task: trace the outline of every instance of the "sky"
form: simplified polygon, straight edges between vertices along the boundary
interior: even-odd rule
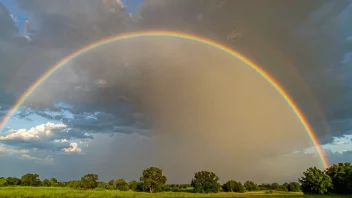
[[[163,169],[170,183],[189,183],[194,173],[202,169],[212,171],[219,175],[222,182],[232,179],[241,181],[272,182],[296,181],[308,167],[315,166],[323,168],[313,144],[299,120],[284,100],[272,86],[243,62],[219,50],[197,42],[163,36],[149,38],[143,37],[112,43],[92,50],[70,61],[40,85],[8,121],[0,133],[0,176],[20,176],[28,172],[38,173],[43,178],[55,177],[61,180],[78,179],[86,173],[97,173],[102,181],[122,177],[128,180],[138,179],[144,169],[150,166],[157,166]],[[312,127],[330,164],[341,162],[352,162],[352,106],[348,104],[352,97],[351,59],[352,49],[352,6],[351,1],[298,0],[294,1],[264,0],[260,3],[247,0],[233,2],[225,0],[214,1],[116,0],[82,1],[30,0],[0,0],[0,116],[0,121],[15,102],[31,84],[53,65],[72,52],[90,43],[109,36],[129,32],[158,29],[183,32],[203,37],[230,47],[253,60],[278,81],[299,107]],[[29,21],[29,28],[25,31],[25,20]]]

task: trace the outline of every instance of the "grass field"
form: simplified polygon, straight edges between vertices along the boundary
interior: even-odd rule
[[[331,197],[352,197],[352,196],[343,196],[339,195],[333,196],[322,196],[304,195],[301,193],[294,193],[275,191],[271,193],[264,191],[241,193],[227,193],[223,192],[214,194],[201,194],[182,192],[167,192],[148,194],[150,193],[134,192],[130,191],[124,192],[117,191],[115,190],[109,191],[101,189],[91,190],[77,190],[69,188],[49,187],[2,187],[0,190],[0,198],[66,198],[81,198],[85,197],[94,198],[104,198],[127,197],[181,197],[270,197],[274,198],[283,197],[290,197],[295,198],[304,197],[311,198],[316,197],[320,198]]]

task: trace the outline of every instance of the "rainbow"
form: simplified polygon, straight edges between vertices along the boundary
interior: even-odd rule
[[[131,39],[139,37],[159,37],[159,36],[180,38],[197,42],[210,46],[223,51],[235,57],[245,63],[253,69],[271,84],[276,91],[281,95],[290,107],[294,112],[300,121],[314,145],[325,169],[328,167],[328,161],[324,154],[324,153],[316,136],[315,135],[313,130],[298,107],[290,97],[279,84],[267,73],[258,65],[249,59],[237,52],[223,45],[207,39],[197,36],[179,32],[161,31],[139,31],[141,32],[136,32],[121,34],[103,39],[90,44],[70,54],[54,65],[48,70],[29,87],[10,109],[0,123],[0,131],[2,130],[8,121],[11,117],[21,106],[32,93],[47,79],[54,73],[67,63],[73,59],[91,50],[108,43],[115,42],[127,39]]]

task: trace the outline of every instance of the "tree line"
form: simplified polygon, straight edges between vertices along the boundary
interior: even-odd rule
[[[162,172],[160,168],[154,167],[150,167],[144,170],[139,180],[135,180],[128,182],[122,178],[106,182],[100,181],[97,174],[86,174],[79,180],[75,180],[63,182],[59,181],[55,178],[40,180],[39,175],[28,173],[19,178],[13,177],[0,177],[0,186],[15,186],[19,185],[24,186],[66,187],[78,189],[92,189],[97,188],[109,190],[115,190],[126,191],[131,190],[137,192],[160,192],[164,191],[181,192],[210,193],[216,193],[221,191],[228,192],[237,192],[242,193],[248,191],[270,190],[297,192],[301,191],[306,194],[326,194],[330,193],[341,194],[352,194],[352,167],[351,163],[339,163],[331,166],[325,170],[321,170],[315,167],[308,168],[298,180],[298,182],[293,182],[281,184],[275,183],[264,183],[259,185],[251,181],[246,181],[243,185],[240,181],[231,180],[221,185],[219,182],[219,178],[215,173],[207,171],[199,171],[195,173],[190,184],[166,184],[168,178]]]

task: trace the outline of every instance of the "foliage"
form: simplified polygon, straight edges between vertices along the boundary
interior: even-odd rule
[[[300,192],[301,191],[301,187],[299,183],[295,182],[290,182],[292,183],[289,183],[287,187],[288,191],[293,192]]]
[[[222,186],[223,191],[226,192],[238,192],[242,193],[245,192],[245,189],[241,182],[237,182],[233,180],[231,180],[227,182]]]
[[[206,171],[198,171],[200,172],[196,172],[193,179],[192,180],[191,185],[194,189],[194,192],[199,193],[215,193],[219,192],[221,186],[220,185],[218,182],[219,180],[219,178],[215,173]]]
[[[0,187],[6,186],[7,184],[6,179],[2,177],[0,179]]]
[[[247,181],[244,183],[244,187],[245,187],[247,191],[258,191],[259,190],[259,186],[253,182],[251,181]]]
[[[78,180],[71,180],[73,181],[69,181],[66,186],[69,187],[76,189],[80,188],[81,186],[81,182]]]
[[[137,181],[133,180],[131,181],[130,181],[128,185],[129,185],[129,189],[136,192],[137,190],[138,185]]]
[[[21,185],[24,186],[39,186],[41,182],[40,181],[39,176],[38,174],[34,174],[28,173],[24,175],[21,178]]]
[[[54,187],[59,186],[59,183],[57,179],[55,178],[51,178],[50,181],[50,186]]]
[[[137,182],[137,190],[135,191],[139,192],[143,192],[148,191],[149,187],[148,189],[148,185],[147,187],[144,182]]]
[[[9,177],[7,178],[6,179],[6,183],[9,187],[10,186],[20,185],[21,181],[19,178],[13,177]]]
[[[122,191],[127,191],[129,190],[129,186],[127,182],[123,179],[122,178],[117,180],[113,183],[113,186],[116,187],[114,188],[119,190]]]
[[[259,185],[259,189],[262,190],[272,190],[272,185],[268,183],[263,183]]]
[[[343,194],[352,194],[352,167],[351,163],[338,163],[340,164],[335,164],[328,168],[327,167],[326,174],[329,175],[332,180],[332,183],[334,187],[333,191],[336,193]]]
[[[304,176],[299,179],[300,183],[301,183],[302,191],[307,194],[326,194],[328,191],[332,186],[332,182],[331,178],[322,171],[319,169],[315,167],[307,169],[307,171],[303,173]]]
[[[80,185],[83,189],[89,189],[96,188],[98,184],[97,179],[98,181],[98,175],[96,174],[87,174],[81,178]]]
[[[280,184],[276,183],[272,183],[271,186],[271,190],[281,190],[281,188]]]
[[[48,179],[44,179],[41,183],[41,186],[49,187],[50,185],[50,181]]]
[[[162,173],[162,170],[156,167],[149,167],[143,171],[143,174],[141,178],[140,179],[144,184],[144,185],[148,187],[150,193],[160,191],[165,184],[167,180],[166,175],[165,177]]]

